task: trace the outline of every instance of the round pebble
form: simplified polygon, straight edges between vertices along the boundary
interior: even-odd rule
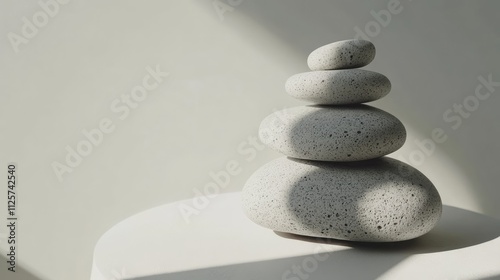
[[[307,60],[308,65],[311,70],[324,70],[341,69],[356,68],[366,66],[374,59],[376,52],[374,45],[370,42],[365,40],[345,40],[336,42],[320,47],[312,52],[309,56]]]
[[[316,71],[297,74],[292,76],[286,81],[285,88],[288,94],[295,98],[320,104],[338,105],[364,103],[379,99],[387,95],[391,89],[391,84],[388,78],[382,74],[376,72],[359,69],[350,69],[348,70]]]
[[[275,112],[264,119],[259,128],[259,136],[262,142],[271,148],[285,155],[296,158],[313,160],[334,161],[356,161],[376,158],[394,152],[402,146],[406,139],[406,131],[402,123],[394,116],[382,110],[367,105],[345,106],[329,106],[311,105],[291,108]]]
[[[425,234],[435,226],[441,216],[442,206],[441,199],[435,187],[424,175],[414,168],[400,161],[387,157],[366,161],[350,163],[323,162],[302,160],[283,157],[267,164],[254,173],[244,186],[242,193],[242,202],[245,213],[253,222],[272,230],[308,236],[339,239],[352,241],[387,242],[409,240]]]

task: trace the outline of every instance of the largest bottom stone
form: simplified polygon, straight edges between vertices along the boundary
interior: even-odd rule
[[[409,240],[427,233],[435,226],[441,215],[442,205],[439,194],[431,181],[416,169],[400,161],[386,157],[360,162],[342,163],[301,160],[283,157],[269,163],[253,174],[244,187],[242,194],[243,208],[250,219],[261,226],[277,231],[317,237],[323,237],[354,241],[385,242]]]

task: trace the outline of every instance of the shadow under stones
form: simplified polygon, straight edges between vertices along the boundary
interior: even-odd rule
[[[395,252],[401,252],[407,255],[439,252],[455,250],[475,246],[495,239],[500,236],[500,221],[485,215],[456,207],[444,205],[442,217],[436,226],[428,233],[418,238],[406,241],[387,243],[378,243],[356,242],[325,238],[318,238],[280,232],[274,232],[278,235],[285,238],[294,239],[302,241],[322,244],[339,245],[348,247],[363,251],[370,251],[382,253],[380,257],[384,257],[386,253]]]
[[[351,248],[344,250],[331,252],[326,254],[325,260],[317,261],[317,266],[311,263],[312,272],[302,271],[309,279],[376,279],[411,255],[454,250],[473,246],[490,241],[500,236],[500,221],[484,215],[452,206],[444,206],[442,218],[436,227],[426,235],[413,240],[391,243],[375,243],[351,242],[331,239],[307,237],[285,233],[275,233],[285,238],[297,239],[303,242],[311,242],[322,244],[342,245]],[[301,256],[206,268],[187,271],[146,276],[133,279],[146,280],[179,280],[183,279],[196,280],[227,280],[231,279],[246,280],[277,279],[293,279],[298,276],[292,270],[293,266],[303,266],[306,259],[317,258],[315,254]],[[498,279],[498,275],[486,279]]]

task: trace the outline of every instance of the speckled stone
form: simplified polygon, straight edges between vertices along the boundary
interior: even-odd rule
[[[287,156],[303,159],[333,161],[356,161],[370,159],[382,156],[395,151],[403,145],[406,139],[406,131],[402,123],[394,116],[382,110],[367,105],[345,106],[329,106],[311,105],[291,108],[275,112],[264,119],[259,127],[259,136],[262,142],[271,148]]]
[[[283,157],[269,163],[262,167],[250,177],[242,191],[242,205],[247,216],[254,222],[264,227],[277,231],[309,236],[331,238],[354,241],[381,242],[403,241],[418,237],[428,232],[435,226],[441,215],[442,205],[439,194],[432,183],[420,172],[407,164],[391,158],[385,157],[368,161],[345,163],[310,161]]]
[[[313,102],[317,104],[330,104],[334,105],[363,103],[373,101],[382,98],[390,92],[391,88],[391,84],[388,78],[380,73],[359,69],[350,69],[348,70],[314,71],[297,74],[290,77],[286,82],[285,88],[288,94],[295,98]]]
[[[309,56],[307,60],[308,65],[311,70],[321,70],[342,69],[362,67],[369,64],[374,59],[376,52],[374,45],[370,42],[365,40],[345,40],[336,42],[320,47],[312,52]]]

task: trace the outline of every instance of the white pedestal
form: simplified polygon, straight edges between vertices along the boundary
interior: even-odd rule
[[[167,204],[135,215],[119,223],[102,236],[95,247],[91,280],[127,279],[156,280],[162,279],[211,280],[256,280],[279,279],[297,280],[309,279],[500,279],[500,221],[471,211],[444,205],[442,218],[437,227],[425,236],[407,242],[388,244],[369,244],[301,237],[276,233],[256,225],[245,217],[240,207],[239,193],[220,195],[210,200],[210,204],[196,216],[192,215],[190,224],[185,222],[178,209],[180,203],[192,205],[190,200]]]

